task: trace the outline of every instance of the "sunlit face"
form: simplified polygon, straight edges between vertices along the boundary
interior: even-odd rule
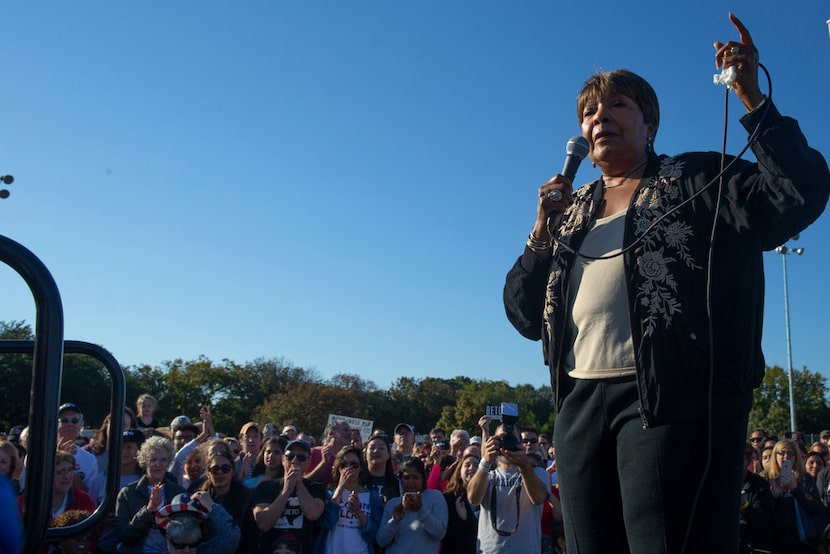
[[[462,480],[465,485],[468,484],[473,475],[476,473],[478,467],[479,461],[476,457],[466,457],[462,463],[461,476]]]
[[[146,469],[147,478],[154,484],[162,481],[169,466],[171,459],[166,450],[158,448],[155,448],[150,454]]]
[[[208,478],[216,489],[221,491],[229,488],[235,474],[235,469],[233,461],[223,456],[217,456],[212,459],[208,465]]]
[[[242,440],[243,450],[254,454],[258,454],[261,447],[262,439],[261,433],[255,428],[249,428]]]
[[[762,460],[762,466],[764,470],[768,469],[770,462],[772,458],[772,449],[765,449],[762,453],[761,462]]]
[[[536,453],[539,449],[538,435],[535,432],[521,432],[521,440],[525,453]]]
[[[586,103],[582,115],[581,129],[583,137],[589,141],[591,160],[598,164],[605,162],[615,163],[625,161],[630,164],[642,161],[646,155],[648,139],[655,131],[651,125],[645,123],[643,112],[635,100],[621,93],[605,95],[594,102]]]
[[[59,437],[74,440],[78,437],[83,426],[83,416],[79,412],[69,409],[60,414],[58,420],[58,433]]]
[[[390,455],[389,449],[386,442],[381,439],[377,439],[369,441],[366,451],[366,461],[369,466],[384,467],[389,459]]]
[[[469,438],[462,434],[456,434],[451,437],[450,446],[451,453],[455,455],[459,455],[463,450],[469,446]]]
[[[9,476],[11,471],[11,457],[5,451],[0,451],[0,475],[4,475]]]
[[[177,452],[179,450],[191,441],[195,439],[195,434],[192,429],[179,429],[174,433],[173,444]]]
[[[409,467],[404,469],[401,475],[402,488],[404,492],[422,492],[424,489],[424,480],[422,474],[413,468]]]
[[[74,465],[66,461],[56,464],[55,468],[53,486],[54,491],[62,493],[66,493],[72,486],[75,472]]]
[[[149,398],[145,398],[140,405],[139,409],[141,417],[148,418],[152,416],[154,410],[154,406],[153,402]]]
[[[201,477],[205,470],[205,458],[200,452],[189,457],[185,463],[184,470],[189,480],[193,481]]]
[[[283,467],[286,472],[290,471],[292,468],[297,468],[305,474],[310,463],[310,454],[301,445],[293,445],[283,456]]]
[[[272,469],[279,467],[282,463],[283,451],[278,444],[274,444],[272,443],[267,446],[264,453],[264,462],[267,467]]]
[[[805,464],[805,469],[808,474],[815,478],[819,472],[823,467],[817,456],[809,456]]]
[[[241,451],[241,446],[238,440],[230,439],[226,441],[229,447],[231,454],[235,457],[239,455]]]

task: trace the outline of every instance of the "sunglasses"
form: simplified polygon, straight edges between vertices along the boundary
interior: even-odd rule
[[[764,438],[762,437],[752,437],[750,440],[750,442],[760,442],[764,441]]]
[[[65,417],[60,417],[62,418],[59,418],[60,423],[65,424],[70,423],[70,422],[73,424],[77,424],[82,420],[78,417],[73,417],[69,418]]]
[[[223,465],[213,466],[207,469],[212,474],[222,473],[225,474],[230,473],[233,469],[232,465],[226,464],[221,464]]]
[[[527,444],[535,444],[539,441],[538,440],[537,438],[529,438],[525,439],[522,439],[522,443]]]
[[[285,458],[290,462],[296,459],[300,462],[304,462],[308,460],[309,456],[305,454],[289,452],[285,454]]]
[[[342,468],[349,468],[358,469],[360,466],[359,462],[354,461],[350,462],[345,461],[340,464],[341,469]]]
[[[202,541],[198,541],[194,543],[179,543],[169,540],[170,544],[174,550],[195,549],[200,545]]]

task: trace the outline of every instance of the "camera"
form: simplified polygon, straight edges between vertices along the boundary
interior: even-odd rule
[[[501,407],[502,424],[505,434],[501,440],[501,446],[503,450],[512,451],[521,451],[520,440],[516,435],[515,430],[515,425],[518,420],[518,408],[517,404],[502,402]]]

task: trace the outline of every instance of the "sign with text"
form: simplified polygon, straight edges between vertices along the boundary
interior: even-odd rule
[[[334,423],[336,421],[341,419],[346,421],[352,429],[356,428],[360,430],[361,440],[365,443],[371,434],[373,427],[373,422],[374,421],[334,414],[329,414],[327,427]]]
[[[486,405],[484,409],[484,415],[489,417],[493,420],[502,420],[502,409],[501,404],[493,404],[491,405]]]

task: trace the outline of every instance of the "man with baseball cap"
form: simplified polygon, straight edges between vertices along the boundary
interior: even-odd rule
[[[412,455],[415,444],[414,428],[410,425],[406,423],[398,423],[394,429],[394,439],[395,449],[403,454],[405,458],[409,458]]]
[[[94,484],[98,471],[98,465],[95,456],[89,452],[77,447],[76,440],[80,435],[84,424],[83,415],[79,407],[73,403],[64,403],[59,407],[58,416],[58,450],[64,450],[73,454],[76,462],[74,487],[87,493]]]
[[[308,444],[300,440],[288,442],[283,459],[284,477],[275,480],[261,481],[252,492],[253,517],[258,527],[263,533],[260,552],[271,552],[272,545],[280,536],[287,532],[294,534],[303,545],[303,552],[312,552],[315,522],[323,514],[327,497],[325,487],[320,483],[311,482],[303,477],[310,464],[311,450]]]

